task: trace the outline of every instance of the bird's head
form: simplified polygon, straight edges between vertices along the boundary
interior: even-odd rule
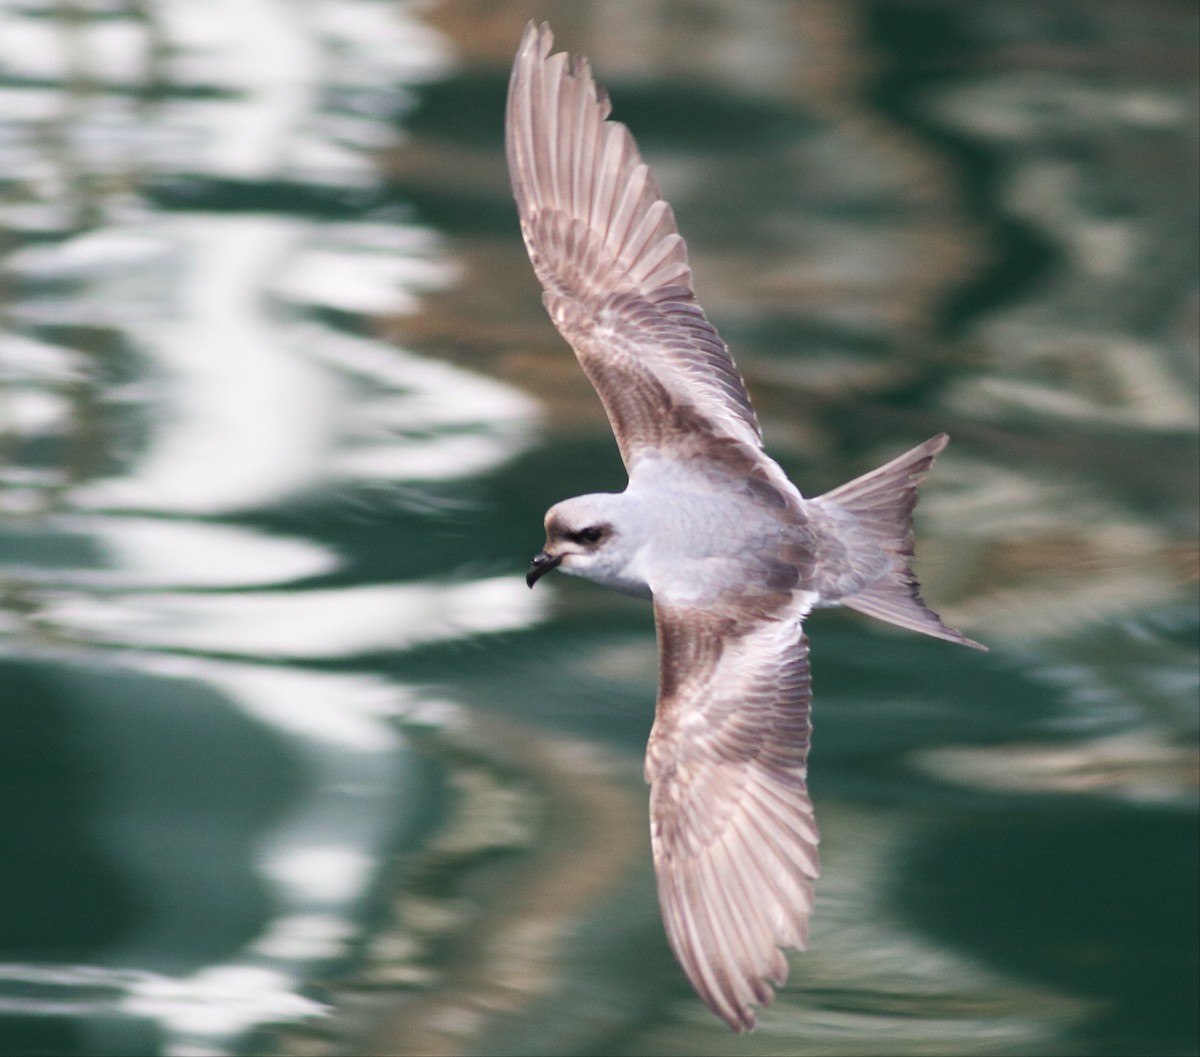
[[[579,576],[638,595],[648,594],[648,588],[634,568],[638,547],[634,534],[630,532],[622,495],[596,494],[573,498],[557,504],[549,510],[545,518],[546,542],[543,551],[535,556],[525,579],[531,588],[545,573],[557,568],[568,574]]]

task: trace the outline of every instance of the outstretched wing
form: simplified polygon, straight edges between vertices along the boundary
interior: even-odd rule
[[[553,322],[571,345],[604,404],[627,468],[643,448],[670,448],[673,442],[690,450],[706,435],[745,443],[761,450],[761,432],[746,389],[729,353],[696,301],[684,244],[673,217],[626,126],[606,119],[611,109],[606,93],[594,83],[586,58],[550,53],[554,38],[548,26],[529,24],[520,43],[510,82],[506,128],[508,162],[524,239]]]
[[[659,893],[668,939],[687,975],[707,1006],[738,1032],[755,1025],[754,1004],[767,1005],[787,976],[788,966],[780,947],[804,948],[813,901],[812,884],[818,873],[818,835],[807,789],[806,762],[810,736],[810,679],[808,645],[799,622],[805,611],[789,603],[773,615],[752,624],[694,609],[674,609],[656,602],[660,665],[659,701],[647,754],[646,775],[651,785],[651,832]]]

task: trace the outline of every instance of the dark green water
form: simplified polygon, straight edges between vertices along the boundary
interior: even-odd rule
[[[1198,350],[1197,15],[1193,5],[1162,2],[586,3],[515,10],[447,3],[422,12],[374,0],[205,7],[162,3],[11,6],[0,13],[0,1022],[0,1054],[1188,1054],[1197,1046]],[[597,400],[543,313],[509,199],[502,155],[503,94],[512,51],[527,15],[550,16],[562,46],[587,52],[674,204],[706,309],[736,352],[772,450],[806,495],[820,493],[943,429],[954,441],[922,492],[917,549],[927,597],[949,621],[992,647],[984,656],[831,612],[810,620],[816,698],[811,780],[822,836],[822,872],[810,947],[755,1035],[733,1038],[693,996],[664,944],[650,872],[641,761],[655,691],[653,627],[648,607],[557,576],[524,588],[545,508],[566,495],[623,487],[622,469]]]

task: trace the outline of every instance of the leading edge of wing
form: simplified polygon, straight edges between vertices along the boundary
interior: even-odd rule
[[[606,93],[594,81],[586,58],[551,52],[554,38],[548,26],[528,24],[513,66],[507,106],[506,138],[509,169],[525,242],[553,322],[570,344],[605,405],[627,467],[640,447],[668,448],[680,432],[698,430],[761,447],[761,433],[749,396],[730,354],[696,301],[684,244],[671,211],[625,125],[607,119],[611,108]]]

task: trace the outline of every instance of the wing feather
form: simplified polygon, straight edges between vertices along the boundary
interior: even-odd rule
[[[808,917],[813,905],[812,882],[818,874],[817,833],[806,778],[811,693],[807,644],[800,622],[804,612],[790,601],[754,620],[707,611],[674,608],[659,601],[655,608],[660,640],[660,695],[645,768],[651,785],[652,843],[667,936],[685,972],[706,1004],[738,1032],[753,1028],[755,1005],[767,1005],[788,974],[781,948],[806,946]]]
[[[677,230],[674,217],[626,127],[607,118],[611,108],[606,93],[594,83],[587,60],[550,52],[554,40],[548,27],[528,25],[512,69],[507,114],[507,149],[510,173],[525,242],[553,321],[572,347],[603,401],[627,467],[644,447],[665,448],[682,432],[694,446],[696,429],[761,450],[761,432],[743,382],[728,351],[696,301],[684,243]],[[671,413],[682,406],[691,414]]]

